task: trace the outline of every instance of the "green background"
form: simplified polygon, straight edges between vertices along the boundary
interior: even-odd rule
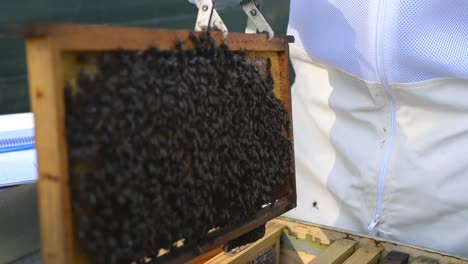
[[[69,22],[143,27],[164,28],[192,29],[195,23],[197,11],[195,7],[184,0],[136,0],[132,1],[126,0],[59,0],[8,0],[0,2],[0,29],[7,23],[30,22]],[[12,39],[0,34],[0,114],[29,112],[29,103],[24,48],[23,40],[17,39]],[[276,34],[285,34],[287,25],[289,10],[289,0],[265,0],[262,12],[274,30]],[[247,18],[239,6],[221,10],[220,15],[231,32],[240,32],[244,30]]]

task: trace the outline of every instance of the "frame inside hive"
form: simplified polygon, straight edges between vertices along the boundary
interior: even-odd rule
[[[41,224],[42,254],[46,263],[87,263],[89,259],[80,247],[75,235],[71,205],[65,125],[64,97],[63,92],[65,83],[76,77],[79,67],[75,58],[81,54],[97,53],[118,50],[143,50],[154,44],[161,50],[173,50],[177,41],[189,39],[190,31],[158,30],[151,29],[82,25],[44,24],[35,24],[24,26],[14,26],[9,28],[10,34],[19,35],[26,38],[27,59],[32,110],[35,116],[36,143],[39,175],[39,200]],[[265,65],[265,58],[271,59],[271,74],[274,80],[274,93],[284,103],[291,125],[292,121],[289,76],[288,44],[292,39],[288,37],[276,37],[269,42],[264,35],[253,34],[230,33],[226,43],[231,50],[246,49],[249,60],[261,70]],[[254,217],[233,227],[220,229],[210,233],[207,240],[200,245],[203,253],[220,246],[295,207],[296,201],[295,180],[293,174],[290,179],[276,189],[275,195],[278,201],[273,206],[261,209]],[[199,254],[194,248],[198,245],[186,244],[175,252],[167,252],[158,260],[178,263],[185,262]],[[220,44],[222,35],[214,32],[213,36]],[[292,125],[287,133],[292,142]],[[190,48],[191,42],[187,41],[186,48]]]

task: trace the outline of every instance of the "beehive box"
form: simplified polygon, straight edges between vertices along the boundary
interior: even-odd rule
[[[29,80],[31,104],[35,119],[36,147],[38,155],[40,220],[41,224],[41,247],[44,263],[89,263],[90,259],[78,242],[76,226],[72,212],[70,179],[66,129],[66,110],[64,94],[64,86],[76,81],[81,65],[77,58],[83,55],[96,54],[119,50],[132,51],[146,50],[150,46],[157,46],[159,50],[174,50],[178,42],[182,41],[186,43],[185,49],[194,48],[189,40],[191,32],[167,30],[84,25],[44,24],[30,24],[32,25],[10,26],[8,30],[9,34],[26,38],[27,61]],[[290,174],[284,183],[274,188],[275,202],[261,209],[254,215],[232,226],[211,231],[206,238],[196,243],[180,244],[176,251],[159,250],[159,256],[154,262],[182,263],[222,245],[250,231],[287,211],[295,206],[296,196],[294,174]],[[282,102],[286,110],[287,118],[292,122],[290,95],[288,48],[291,37],[276,37],[268,42],[265,35],[253,34],[230,33],[226,43],[230,50],[246,50],[248,59],[260,71],[264,71],[268,65],[267,57],[271,63],[271,73],[274,83],[274,93]],[[221,34],[213,33],[212,36],[219,45],[222,38]],[[291,125],[285,135],[292,141],[292,129]]]
[[[321,226],[282,218],[277,218],[267,223],[267,231],[265,236],[259,241],[227,253],[221,253],[200,263],[213,264],[267,264],[279,263],[292,264],[336,264],[340,263],[355,264],[468,264],[468,260],[447,254],[400,243],[361,235],[330,227]]]

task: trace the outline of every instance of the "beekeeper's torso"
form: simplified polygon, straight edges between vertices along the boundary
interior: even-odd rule
[[[370,232],[379,236],[468,257],[468,0],[354,0],[292,0],[288,33],[295,36],[296,41],[291,48],[291,55],[296,74],[293,90],[293,109],[298,199],[298,207],[286,215],[301,220],[339,227],[364,233]]]

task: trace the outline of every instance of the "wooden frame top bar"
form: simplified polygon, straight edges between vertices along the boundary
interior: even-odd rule
[[[58,47],[64,50],[96,51],[121,49],[134,50],[140,50],[148,48],[148,43],[152,43],[160,49],[172,49],[177,41],[184,40],[188,40],[189,36],[192,31],[187,30],[154,29],[131,27],[121,27],[94,25],[64,24],[30,23],[32,24],[11,24],[6,26],[5,31],[6,35],[14,37],[31,38],[37,38],[48,37],[59,43]],[[260,51],[284,51],[288,43],[294,42],[294,37],[290,36],[276,36],[269,42],[265,34],[250,34],[231,32],[228,36],[225,41],[231,50],[237,50],[242,49]],[[211,32],[211,34],[218,43],[222,42],[222,32]],[[186,48],[192,48],[190,41],[186,41]]]

